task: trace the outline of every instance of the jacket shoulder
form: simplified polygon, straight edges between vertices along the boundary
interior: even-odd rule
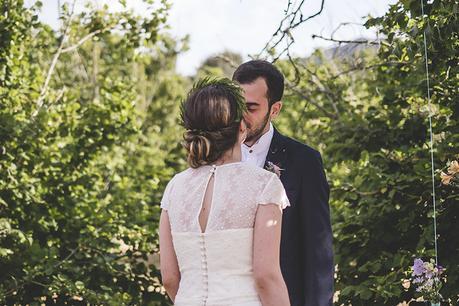
[[[286,146],[293,155],[295,157],[301,158],[304,159],[320,159],[321,161],[321,156],[320,152],[313,148],[292,138],[283,135]]]

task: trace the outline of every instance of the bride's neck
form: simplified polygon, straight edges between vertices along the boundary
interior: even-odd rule
[[[221,158],[217,160],[214,164],[219,165],[237,162],[240,162],[242,157],[241,149],[241,145],[237,143],[234,147],[225,152]]]

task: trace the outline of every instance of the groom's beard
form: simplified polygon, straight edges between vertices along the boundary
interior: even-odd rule
[[[262,122],[259,125],[255,126],[249,126],[245,143],[250,142],[251,142],[255,143],[263,134],[264,130],[268,123],[270,118],[270,110],[269,110],[266,115]]]

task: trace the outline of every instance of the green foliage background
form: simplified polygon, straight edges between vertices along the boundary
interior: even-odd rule
[[[72,7],[63,7],[63,30],[57,33],[36,20],[40,4],[25,9],[23,1],[1,1],[0,30],[2,37],[0,45],[0,106],[0,215],[0,299],[7,304],[46,301],[91,304],[157,304],[165,300],[161,293],[157,270],[154,265],[157,248],[158,204],[164,184],[183,162],[178,161],[178,145],[169,140],[180,138],[175,113],[188,81],[174,73],[175,57],[183,46],[160,32],[166,20],[168,3],[158,2],[149,17],[140,17],[131,12],[110,13],[107,7],[97,9],[89,7],[81,14],[72,14]],[[76,45],[88,35],[89,39],[72,51],[64,51],[67,47]],[[46,88],[45,80],[47,75],[52,76]],[[56,65],[50,73],[54,58]]]
[[[75,14],[70,6],[63,7],[60,31],[56,31],[38,21],[40,2],[29,8],[20,0],[0,0],[0,302],[7,305],[48,303],[127,305],[160,305],[168,303],[160,284],[157,264],[159,201],[164,187],[171,175],[187,166],[180,144],[181,130],[178,124],[179,103],[192,81],[175,73],[175,57],[186,48],[186,39],[178,42],[165,33],[169,4],[165,1],[144,1],[145,8],[151,13],[140,16],[127,9],[117,12],[89,6],[81,13]],[[281,131],[322,151],[332,189],[331,200],[337,271],[336,272],[337,305],[393,305],[417,297],[412,287],[405,290],[401,284],[415,256],[433,257],[433,234],[428,121],[429,110],[432,114],[435,145],[435,165],[437,169],[459,156],[458,33],[458,4],[454,0],[425,2],[427,18],[421,15],[419,0],[401,0],[381,18],[368,18],[366,26],[378,28],[387,39],[378,46],[353,49],[338,56],[318,50],[312,57],[277,61],[288,80],[283,112],[276,124]],[[447,268],[448,280],[441,293],[453,305],[459,302],[459,281],[458,192],[451,186],[443,186],[437,181],[439,262]],[[231,75],[231,62],[240,63],[240,55],[227,52],[204,62],[197,75]],[[427,106],[422,33],[426,29],[433,108]]]
[[[429,62],[434,142],[435,169],[442,169],[448,161],[458,157],[459,124],[458,63],[458,1],[432,1],[424,4],[426,17],[421,16],[421,2],[415,0],[397,2],[382,18],[368,18],[366,27],[376,27],[387,39],[378,46],[370,48],[358,48],[334,59],[319,52],[307,61],[301,59],[280,63],[290,80],[300,79],[297,83],[291,82],[284,114],[278,125],[285,132],[322,150],[332,188],[331,199],[335,252],[337,268],[336,290],[340,292],[337,305],[395,305],[402,301],[408,301],[417,296],[413,288],[403,289],[401,281],[410,277],[405,273],[412,264],[414,257],[430,258],[434,257],[433,208],[431,190],[429,116],[424,55],[423,32],[426,31]],[[458,232],[459,199],[456,187],[442,185],[436,172],[436,187],[439,263],[447,268],[448,280],[441,292],[455,306],[459,298],[459,239],[454,233]]]

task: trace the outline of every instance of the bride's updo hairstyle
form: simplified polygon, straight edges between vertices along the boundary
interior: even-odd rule
[[[240,87],[227,78],[204,78],[196,82],[183,103],[181,109],[181,114],[182,124],[186,130],[184,134],[184,140],[183,144],[187,151],[188,155],[188,164],[193,168],[197,168],[201,166],[211,164],[221,158],[223,154],[234,146],[238,140],[239,130],[240,123],[246,110],[245,100]]]

